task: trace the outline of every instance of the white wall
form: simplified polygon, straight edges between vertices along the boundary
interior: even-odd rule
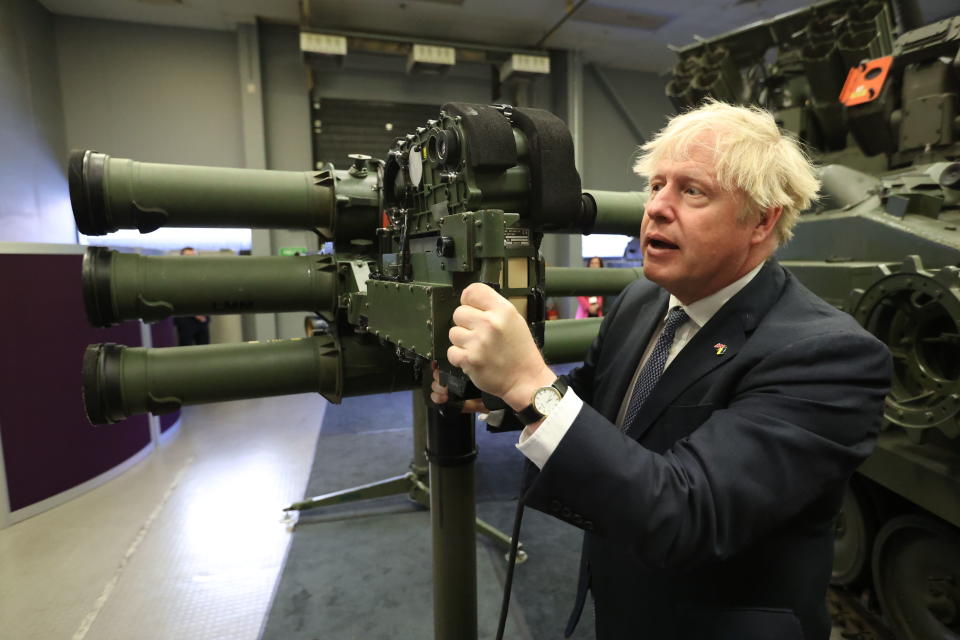
[[[0,0],[0,241],[47,243],[76,243],[76,236],[65,175],[67,148],[64,137],[64,126],[58,77],[58,64],[52,16],[34,0]]]
[[[583,73],[584,87],[584,142],[582,175],[584,187],[605,190],[638,190],[641,184],[631,170],[639,141],[604,91],[593,73],[586,68]],[[665,124],[667,115],[673,113],[672,105],[665,95],[666,78],[653,73],[607,68],[599,69],[629,111],[634,120],[638,124],[645,139],[649,138]]]
[[[145,161],[235,167],[244,166],[240,111],[236,34],[229,32],[165,27],[59,16],[55,20],[67,140],[70,148],[92,149],[115,156]]]
[[[623,191],[642,190],[643,183],[631,170],[641,141],[620,112],[591,69],[584,69],[583,78],[584,129],[582,179],[584,189]],[[652,73],[600,67],[599,71],[618,97],[639,129],[643,139],[647,140],[666,123],[666,117],[674,111],[665,94],[666,78]],[[629,236],[585,236],[581,250],[584,257],[599,255],[606,257],[620,257],[629,240]]]
[[[68,148],[91,149],[119,158],[130,158],[138,161],[234,167],[244,167],[239,94],[236,35],[230,32],[166,27],[62,16],[54,17]],[[189,245],[208,250],[250,248],[250,230],[190,229],[164,228],[145,236],[132,229],[82,240],[91,244],[173,250]]]

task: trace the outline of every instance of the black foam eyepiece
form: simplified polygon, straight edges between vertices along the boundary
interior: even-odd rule
[[[88,247],[84,256],[82,267],[82,280],[84,304],[88,320],[92,326],[104,328],[116,325],[120,323],[112,303],[111,280],[112,263],[115,251],[102,247]]]
[[[70,195],[75,221],[80,232],[86,235],[104,235],[119,229],[111,219],[107,210],[104,177],[106,163],[109,159],[108,155],[89,150],[82,151],[76,150],[70,153],[68,165],[68,178]]]
[[[516,165],[518,161],[516,145],[510,121],[499,111],[491,106],[465,103],[446,103],[441,109],[451,115],[460,116],[460,124],[469,143],[467,150],[467,161],[473,168],[487,170],[503,170]]]
[[[575,166],[573,141],[567,125],[558,117],[544,110],[529,108],[515,108],[512,116],[514,121],[526,136],[530,169],[530,220],[545,230],[575,229],[582,213],[581,194],[581,180]]]
[[[122,358],[125,346],[110,343],[90,344],[84,352],[82,368],[82,387],[85,410],[89,421],[96,425],[110,424],[122,421],[130,416],[123,410],[122,393]]]

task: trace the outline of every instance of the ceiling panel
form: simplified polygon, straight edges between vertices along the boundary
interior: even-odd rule
[[[586,61],[616,67],[659,72],[666,71],[676,60],[667,45],[687,45],[697,37],[710,37],[744,25],[812,4],[802,0],[672,0],[668,5],[659,0],[600,0],[584,4],[583,15],[567,21],[548,38],[545,47],[582,51]],[[303,0],[309,3],[314,20],[326,28],[457,42],[524,48],[533,47],[564,15],[572,0]],[[232,30],[237,23],[249,23],[258,19],[295,24],[299,22],[298,0],[62,0],[40,0],[47,9],[58,14],[176,26]],[[960,13],[957,0],[920,0],[920,6],[926,19],[937,19]]]

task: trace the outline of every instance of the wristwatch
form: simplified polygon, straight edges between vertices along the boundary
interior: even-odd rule
[[[558,377],[554,382],[547,386],[540,387],[534,391],[531,404],[519,411],[515,412],[520,421],[525,425],[535,423],[549,415],[557,406],[568,389],[568,385]]]

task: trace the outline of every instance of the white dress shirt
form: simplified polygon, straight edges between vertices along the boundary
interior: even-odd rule
[[[654,332],[637,366],[617,417],[617,425],[621,426],[633,388],[639,375],[662,331],[670,309],[680,305],[689,317],[688,321],[678,327],[665,364],[665,370],[683,348],[726,302],[747,285],[759,272],[764,262],[734,282],[709,296],[685,306],[671,294],[667,309]],[[544,419],[536,430],[531,434],[528,427],[522,431],[516,446],[528,458],[542,469],[580,412],[583,402],[570,387],[555,409]]]

